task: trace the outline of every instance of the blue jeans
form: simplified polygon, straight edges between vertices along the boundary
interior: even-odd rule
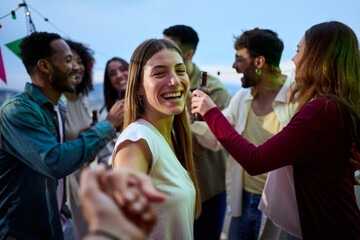
[[[71,219],[67,219],[67,225],[63,233],[64,235],[64,240],[76,240],[76,236],[75,235],[73,221]]]
[[[194,240],[219,240],[221,234],[226,206],[226,192],[225,190],[220,193],[202,203],[202,211],[200,217],[195,221],[194,226]]]
[[[243,190],[242,205],[242,215],[239,217],[232,217],[230,225],[229,234],[229,240],[258,240],[259,231],[261,223],[262,212],[258,208],[259,203],[262,196],[257,194],[252,194]]]

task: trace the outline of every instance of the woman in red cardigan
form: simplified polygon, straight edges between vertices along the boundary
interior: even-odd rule
[[[297,112],[289,123],[283,130],[263,144],[256,147],[238,134],[207,95],[199,91],[193,91],[192,113],[200,113],[216,137],[228,151],[244,168],[250,174],[254,175],[261,174],[288,165],[293,165],[295,188],[303,239],[360,239],[360,211],[356,203],[354,192],[354,168],[350,163],[352,141],[359,142],[360,116],[360,55],[357,37],[349,27],[339,22],[334,21],[318,24],[307,30],[297,47],[297,53],[292,59],[296,66],[296,74],[295,79],[299,87],[299,107]]]

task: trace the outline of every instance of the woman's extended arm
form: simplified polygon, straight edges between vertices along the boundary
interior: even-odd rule
[[[198,96],[193,98],[192,103],[193,112],[200,112],[214,134],[228,152],[232,155],[234,159],[240,163],[249,174],[256,175],[264,173],[281,167],[298,163],[303,163],[317,159],[324,159],[323,154],[328,154],[331,158],[331,149],[337,149],[343,132],[340,127],[341,121],[337,104],[324,99],[314,101],[307,107],[302,109],[281,132],[277,134],[261,145],[257,147],[250,143],[238,133],[222,114],[220,110],[214,106],[209,98],[204,93],[193,91]]]

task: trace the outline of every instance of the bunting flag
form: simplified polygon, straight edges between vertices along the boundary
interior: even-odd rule
[[[5,71],[3,60],[1,50],[1,46],[0,48],[0,79],[4,81],[5,84],[7,84],[6,76]]]
[[[13,41],[9,43],[8,43],[4,45],[10,49],[10,51],[11,51],[21,59],[20,53],[20,49],[19,46],[23,39],[24,38],[20,38],[20,39]]]

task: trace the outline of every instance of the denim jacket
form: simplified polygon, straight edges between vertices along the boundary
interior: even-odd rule
[[[25,90],[7,100],[0,108],[0,232],[0,239],[4,239],[8,236],[12,236],[18,239],[64,239],[61,226],[56,194],[57,180],[66,176],[78,169],[83,164],[97,154],[116,134],[111,124],[106,120],[100,122],[87,132],[74,141],[60,144],[59,139],[57,115],[50,100],[45,97],[36,86],[26,82]],[[59,105],[62,118],[65,119],[65,108],[60,100]]]

